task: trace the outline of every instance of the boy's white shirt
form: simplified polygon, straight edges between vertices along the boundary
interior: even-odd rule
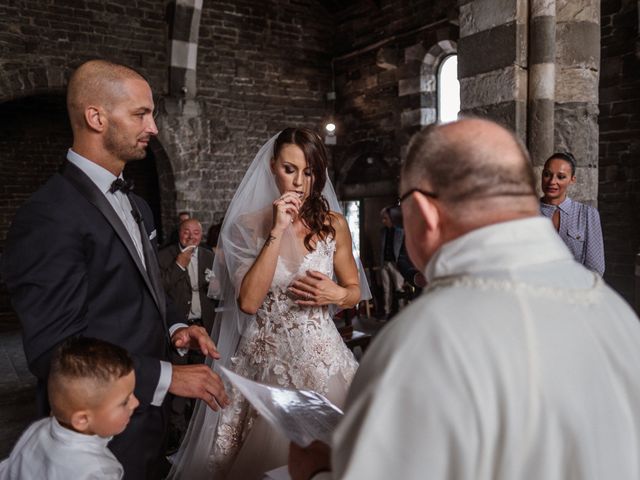
[[[16,444],[9,457],[0,464],[0,480],[28,480],[32,479],[65,480],[71,479],[80,480],[98,479],[119,480],[123,478],[123,468],[107,446],[112,437],[100,437],[96,435],[86,435],[65,428],[53,417],[48,417],[32,424],[22,435]]]

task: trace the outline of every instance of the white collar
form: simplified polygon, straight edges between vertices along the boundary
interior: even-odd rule
[[[116,178],[122,178],[122,174],[118,177],[117,177],[103,167],[75,152],[71,149],[69,149],[67,155],[67,160],[83,171],[104,194],[108,193],[110,191],[111,185]]]
[[[83,434],[62,426],[55,417],[51,417],[51,436],[56,439],[69,445],[78,443],[83,444],[92,444],[97,446],[106,448],[107,444],[114,437],[103,437],[96,435],[91,435]]]
[[[572,256],[547,218],[539,216],[499,223],[474,230],[445,244],[436,252],[427,265],[425,275],[429,283],[438,278],[455,275],[472,274],[510,270],[542,263],[571,260]]]

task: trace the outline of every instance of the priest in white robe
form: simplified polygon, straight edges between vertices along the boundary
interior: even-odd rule
[[[430,286],[423,295],[393,320],[368,349],[350,390],[344,419],[335,432],[329,462],[329,447],[317,443],[304,450],[292,444],[289,467],[293,480],[309,479],[550,480],[640,479],[640,323],[631,309],[599,276],[575,262],[548,219],[539,216],[533,177],[527,153],[510,133],[492,122],[469,119],[423,130],[413,139],[402,173],[401,188],[407,247],[414,264],[424,269]]]

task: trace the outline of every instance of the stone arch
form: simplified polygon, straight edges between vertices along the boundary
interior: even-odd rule
[[[125,179],[132,180],[135,185],[134,189],[137,194],[143,197],[150,207],[154,215],[159,240],[164,242],[175,225],[176,213],[176,193],[173,169],[166,151],[158,137],[151,137],[147,150],[147,154],[144,159],[127,163],[124,172]]]
[[[384,155],[375,142],[360,142],[349,147],[341,157],[337,164],[342,165],[337,169],[335,186],[339,198],[347,199],[374,196],[395,195],[397,174],[385,159]]]
[[[0,67],[0,103],[34,95],[51,94],[64,94],[66,90],[67,79],[71,70],[64,67],[48,65],[24,65],[15,70],[5,70]]]
[[[163,227],[163,239],[166,241],[175,222],[177,217],[176,201],[177,197],[176,186],[172,164],[167,152],[158,137],[153,137],[149,144],[149,150],[154,156],[158,181],[158,185],[160,193],[160,213],[161,223]]]
[[[457,45],[454,40],[448,39],[437,42],[426,52],[421,42],[405,49],[405,59],[409,72],[408,77],[399,81],[399,96],[407,97],[407,104],[411,106],[403,110],[401,114],[402,127],[408,128],[425,126],[436,121],[437,117],[437,74],[440,63],[448,56],[457,53]]]

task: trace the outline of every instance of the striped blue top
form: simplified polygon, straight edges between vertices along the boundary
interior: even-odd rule
[[[568,197],[558,206],[540,203],[541,214],[551,219],[557,208],[560,212],[560,223],[558,233],[573,255],[575,260],[591,270],[603,275],[605,268],[605,263],[602,232],[599,214],[596,209],[588,205],[575,201]]]

